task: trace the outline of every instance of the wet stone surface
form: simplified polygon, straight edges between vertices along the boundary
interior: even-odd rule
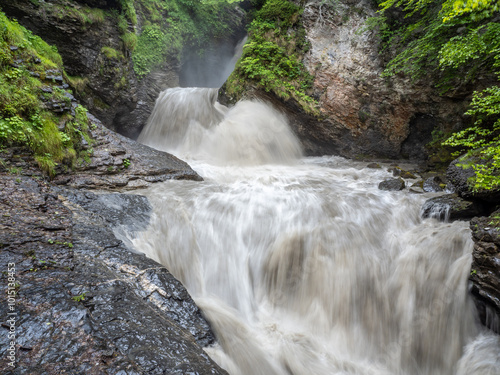
[[[446,194],[444,195],[428,199],[421,208],[421,216],[424,218],[434,218],[438,220],[444,221],[465,220],[469,220],[475,216],[480,215],[483,211],[483,205],[478,202],[474,202],[462,199],[456,194]]]
[[[120,226],[129,233],[144,228],[149,219],[150,207],[145,197],[113,194],[102,195],[53,187],[46,183],[32,178],[0,175],[0,261],[2,290],[6,289],[9,263],[15,263],[16,294],[15,298],[16,368],[10,368],[7,357],[9,325],[7,321],[8,304],[0,303],[0,313],[3,318],[0,328],[0,373],[6,374],[225,374],[201,349],[215,341],[207,323],[183,286],[162,266],[140,254],[132,253],[113,233],[113,227]],[[127,207],[136,207],[130,215],[126,215]]]
[[[472,257],[471,274],[470,279],[472,283],[471,292],[474,298],[482,323],[496,332],[500,334],[500,210],[487,217],[478,217],[471,220],[470,225],[474,242],[474,247]]]
[[[383,181],[379,183],[378,188],[378,189],[388,191],[396,191],[403,190],[405,187],[405,182],[402,178],[399,178],[395,179],[388,179]]]
[[[187,179],[199,181],[203,179],[186,163],[172,155],[159,151],[138,143],[105,128],[98,119],[89,114],[89,118],[91,122],[91,136],[94,141],[92,157],[88,161],[81,160],[73,172],[57,175],[53,181],[56,184],[82,189],[130,190],[148,187],[151,183],[160,182],[171,179]]]

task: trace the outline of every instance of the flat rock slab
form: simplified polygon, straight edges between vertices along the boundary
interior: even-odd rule
[[[56,184],[82,189],[129,190],[148,187],[151,183],[174,179],[185,179],[201,181],[202,179],[187,163],[170,154],[150,148],[118,134],[104,127],[98,119],[89,114],[88,116],[91,122],[91,136],[94,141],[92,148],[93,152],[89,161],[81,160],[75,171],[56,176],[53,181]]]
[[[214,344],[214,337],[208,325],[186,290],[164,267],[140,254],[131,252],[113,233],[113,228],[121,225],[123,229],[131,232],[143,229],[147,225],[151,208],[145,197],[115,194],[102,195],[53,187],[43,182],[29,178],[1,175],[0,180],[0,267],[6,271],[11,263],[15,263],[15,304],[16,364],[12,369],[7,358],[9,323],[4,319],[0,328],[0,373],[5,374],[191,374],[227,374],[207,356],[202,347]],[[9,304],[1,303],[0,314],[5,317],[9,311]],[[0,280],[5,289],[8,282],[8,272],[2,272]],[[120,214],[128,209],[131,215]]]

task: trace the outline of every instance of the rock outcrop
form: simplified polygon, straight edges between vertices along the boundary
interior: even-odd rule
[[[22,25],[41,37],[48,43],[56,46],[63,59],[64,67],[67,74],[75,78],[73,83],[76,95],[85,107],[98,117],[106,127],[135,140],[145,124],[154,106],[158,94],[166,88],[179,86],[179,81],[183,69],[175,52],[168,53],[160,66],[141,77],[135,72],[131,51],[124,42],[118,15],[122,12],[123,2],[115,0],[66,0],[40,1],[20,0],[14,1],[0,0],[0,7],[10,17],[16,18]],[[242,36],[244,12],[235,5],[233,29],[221,36],[226,44],[234,46]],[[143,25],[149,21],[146,13],[137,15],[139,24],[133,25],[129,22],[126,26],[128,33],[139,34]],[[203,46],[208,50],[213,46]]]
[[[425,145],[432,140],[432,131],[436,129],[446,132],[463,127],[463,115],[466,105],[464,97],[471,93],[461,93],[461,98],[440,96],[429,82],[412,82],[407,78],[397,76],[386,78],[381,76],[384,66],[384,56],[380,54],[380,40],[375,30],[365,30],[367,18],[375,16],[376,9],[374,3],[367,0],[345,0],[331,3],[311,0],[305,3],[301,20],[310,48],[302,61],[311,75],[315,76],[311,96],[318,101],[319,115],[308,112],[293,99],[284,100],[278,97],[272,90],[256,89],[252,82],[248,82],[244,96],[261,98],[270,102],[287,115],[294,131],[300,139],[307,155],[334,154],[349,157],[407,158],[424,160],[427,156]]]
[[[453,161],[449,166],[447,170],[447,178],[453,185],[460,196],[465,199],[480,201],[487,203],[493,211],[495,205],[500,205],[500,188],[488,189],[475,189],[474,185],[471,181],[471,178],[475,177],[475,172],[473,166],[479,161],[472,157],[462,156]]]
[[[8,311],[14,319],[15,345],[15,368],[9,365],[7,353],[9,347],[8,330],[12,332],[10,323],[2,322],[0,341],[0,372],[15,374],[59,374],[63,373],[114,374],[184,374],[189,373],[212,374],[226,374],[203,352],[202,347],[213,344],[214,338],[207,323],[183,286],[162,266],[142,255],[131,252],[113,233],[118,227],[130,234],[143,228],[148,222],[151,208],[144,197],[120,194],[96,195],[86,192],[76,192],[54,187],[32,178],[0,175],[0,205],[2,213],[0,220],[0,265],[4,271],[10,269],[15,302],[12,306],[6,303],[0,304],[0,313],[5,317]],[[7,287],[8,273],[2,273],[0,280]]]
[[[496,211],[491,216],[474,218],[470,224],[474,241],[473,259],[471,267],[471,275],[470,279],[472,283],[471,292],[474,298],[482,323],[496,332],[500,334],[500,211]]]
[[[480,215],[484,212],[483,205],[477,202],[473,202],[462,199],[456,194],[446,194],[444,195],[428,199],[421,208],[421,216],[424,218],[434,218],[443,221],[468,220],[478,215]]]
[[[363,31],[366,19],[375,15],[372,2],[366,1],[349,0],[341,2],[333,10],[323,6],[321,2],[309,2],[304,11],[303,20],[311,46],[305,62],[308,69],[315,77],[314,88],[319,101],[321,112],[326,118],[317,124],[314,130],[322,139],[328,140],[331,149],[318,151],[328,151],[348,156],[367,155],[397,158],[426,159],[425,144],[432,140],[431,131],[436,128],[449,130],[460,126],[464,104],[458,104],[450,98],[438,97],[430,85],[412,83],[401,77],[382,78],[381,74],[384,64],[383,57],[379,53],[379,42],[375,31]]]
[[[148,187],[151,183],[160,182],[171,179],[187,179],[200,181],[203,179],[186,163],[170,154],[156,150],[131,140],[112,131],[103,126],[98,119],[89,114],[90,123],[90,134],[95,143],[92,146],[93,151],[88,161],[82,159],[73,171],[58,175],[52,180],[55,184],[68,186],[76,188],[118,190],[130,190]]]

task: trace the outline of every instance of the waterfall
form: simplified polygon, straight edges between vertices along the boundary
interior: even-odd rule
[[[216,91],[209,89],[169,89],[161,95],[140,140],[144,143],[186,159],[205,181],[167,181],[142,191],[150,200],[156,211],[148,229],[131,240],[136,248],[166,266],[187,288],[208,319],[218,339],[218,345],[206,351],[232,375],[314,374],[471,375],[500,374],[499,338],[483,330],[476,323],[474,307],[467,292],[472,246],[468,224],[464,222],[442,223],[432,218],[422,220],[419,209],[430,194],[378,191],[377,184],[389,175],[386,169],[370,169],[363,163],[332,156],[311,158],[302,157],[299,145],[282,115],[263,102],[243,101],[229,109],[216,103]]]

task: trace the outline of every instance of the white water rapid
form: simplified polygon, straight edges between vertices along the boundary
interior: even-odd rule
[[[216,103],[216,89],[168,89],[161,95],[140,141],[184,159],[204,178],[204,182],[168,181],[141,192],[150,199],[154,212],[149,228],[132,239],[135,247],[166,266],[187,288],[206,316],[217,336],[220,345],[206,351],[232,375],[336,374],[483,375],[500,374],[500,343],[497,337],[483,330],[476,324],[474,307],[467,293],[467,281],[470,270],[472,243],[467,222],[441,223],[433,219],[420,219],[420,208],[430,194],[378,191],[377,184],[390,176],[385,169],[368,169],[365,164],[336,157],[302,158],[298,142],[289,129],[285,118],[263,103],[244,101],[229,109]]]

